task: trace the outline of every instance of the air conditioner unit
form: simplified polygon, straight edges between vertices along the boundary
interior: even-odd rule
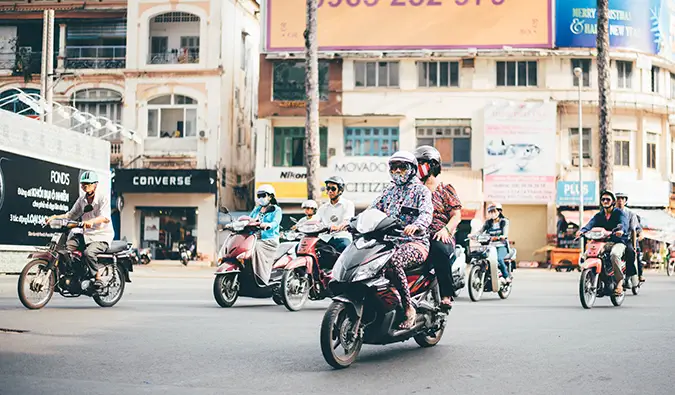
[[[204,130],[200,130],[198,134],[200,139],[205,140],[207,139],[207,135],[205,131]]]

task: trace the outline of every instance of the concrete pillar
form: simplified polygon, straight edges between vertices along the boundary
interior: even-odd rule
[[[57,69],[61,70],[65,69],[66,49],[66,24],[59,24],[60,31],[59,29],[59,48],[57,60]]]

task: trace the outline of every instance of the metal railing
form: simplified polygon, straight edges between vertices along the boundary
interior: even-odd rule
[[[114,164],[120,163],[122,160],[122,141],[120,140],[110,141],[111,145],[110,161],[113,165]]]
[[[148,64],[190,64],[199,63],[199,51],[182,51],[175,51],[164,53],[155,53],[149,54],[148,59]]]
[[[18,52],[0,52],[0,70],[11,70],[13,75],[23,75],[26,71],[32,74],[39,74],[41,69],[41,52],[26,52],[22,53]]]
[[[66,50],[65,69],[116,69],[125,68],[126,62],[126,46],[67,46]]]

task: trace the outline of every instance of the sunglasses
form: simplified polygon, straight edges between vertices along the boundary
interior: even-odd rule
[[[268,196],[268,194],[266,193],[259,193],[255,196],[257,196],[257,198],[264,198]]]
[[[403,170],[407,170],[408,166],[406,163],[398,162],[394,162],[389,165],[390,171]]]
[[[601,202],[610,202],[613,200],[610,198],[603,198],[602,197]]]
[[[330,186],[332,187],[326,187],[326,190],[329,191],[334,192],[338,191],[338,188],[336,187]]]

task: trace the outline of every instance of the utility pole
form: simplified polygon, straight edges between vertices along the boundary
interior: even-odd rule
[[[43,34],[41,64],[41,97],[45,98],[48,108],[42,108],[42,113],[40,117],[43,122],[52,123],[52,115],[51,110],[53,99],[54,49],[54,10],[43,10]]]
[[[308,199],[318,200],[321,196],[318,176],[318,172],[320,163],[319,138],[319,89],[317,21],[317,0],[306,0],[306,28],[304,33],[306,66],[305,75],[306,103],[305,144],[305,159],[307,175],[307,191]]]
[[[613,184],[613,137],[610,128],[610,110],[608,101],[610,92],[610,62],[609,53],[610,49],[609,38],[609,13],[608,0],[597,0],[597,52],[598,74],[599,100],[599,129],[600,151],[600,164],[599,183],[601,191],[611,189]],[[582,139],[580,130],[580,139]]]

